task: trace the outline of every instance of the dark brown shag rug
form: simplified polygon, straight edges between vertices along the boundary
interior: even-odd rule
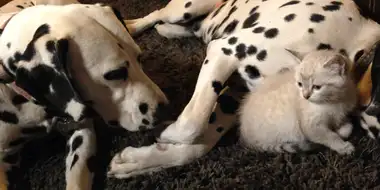
[[[236,129],[229,132],[208,155],[188,165],[168,169],[149,175],[144,175],[125,180],[111,179],[106,178],[107,165],[114,154],[127,146],[141,146],[153,142],[153,132],[140,132],[134,133],[102,127],[102,122],[98,121],[97,128],[104,131],[98,132],[99,155],[97,174],[94,183],[94,189],[126,190],[143,189],[151,190],[156,189],[266,189],[272,190],[277,189],[380,189],[380,148],[375,141],[371,140],[359,132],[351,140],[357,147],[354,156],[339,156],[330,150],[324,150],[318,153],[293,155],[285,154],[278,155],[250,152],[242,149],[236,142]],[[155,30],[149,30],[135,38],[143,51],[142,61],[145,72],[161,87],[171,101],[169,118],[176,119],[191,97],[203,58],[205,57],[205,45],[200,40],[193,38],[173,39],[169,40],[159,36]],[[11,173],[10,178],[12,184],[11,189],[24,190],[65,190],[64,162],[65,156],[65,144],[68,137],[57,133],[27,145],[22,154],[21,168]],[[99,2],[111,4],[119,9],[123,17],[130,19],[141,17],[167,4],[170,0],[100,0]],[[358,0],[359,4],[369,7],[368,1]],[[81,3],[95,3],[91,0],[82,0]]]

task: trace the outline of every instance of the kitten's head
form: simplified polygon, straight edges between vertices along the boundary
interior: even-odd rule
[[[350,62],[347,58],[340,54],[335,52],[329,51],[316,51],[307,54],[303,59],[300,64],[297,68],[295,74],[296,84],[298,87],[302,97],[312,102],[317,103],[324,103],[338,101],[344,96],[347,89],[352,87],[351,77],[349,76],[349,72]]]

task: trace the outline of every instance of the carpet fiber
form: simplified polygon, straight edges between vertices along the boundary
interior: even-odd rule
[[[150,175],[140,176],[126,180],[108,179],[104,176],[107,169],[107,165],[114,154],[127,146],[140,146],[151,143],[153,138],[152,132],[144,132],[132,133],[120,130],[102,128],[102,123],[98,120],[97,127],[104,131],[98,133],[99,157],[97,175],[95,179],[94,189],[110,189],[114,190],[129,189],[232,189],[380,189],[379,171],[380,167],[380,147],[373,141],[364,136],[359,132],[350,140],[357,148],[353,156],[339,156],[335,153],[325,149],[318,153],[293,155],[285,154],[278,155],[250,152],[243,149],[236,142],[236,129],[229,132],[208,155],[186,166],[172,168]],[[142,61],[145,72],[163,89],[172,103],[168,115],[169,119],[175,119],[179,114],[191,97],[202,61],[205,55],[205,45],[199,40],[195,38],[174,39],[170,40],[160,37],[155,30],[149,30],[135,39],[143,51]],[[60,190],[65,188],[64,166],[65,150],[65,142],[68,137],[58,134],[54,134],[47,138],[33,142],[26,147],[22,153],[23,159],[20,169],[11,174],[10,179],[13,184],[11,189],[24,190],[32,189],[41,190]],[[167,4],[169,0],[122,0],[112,1],[102,0],[103,3],[109,3],[119,9],[124,18],[133,19],[147,14]],[[91,0],[83,0],[82,3],[92,3]]]

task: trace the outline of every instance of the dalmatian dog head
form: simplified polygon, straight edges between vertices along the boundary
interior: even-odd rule
[[[159,108],[168,103],[167,98],[157,85],[143,72],[137,58],[141,51],[127,31],[117,11],[110,7],[99,4],[93,5],[75,4],[61,6],[51,5],[39,5],[27,8],[12,16],[6,25],[0,38],[0,56],[2,64],[1,80],[6,83],[13,82],[31,96],[34,102],[54,112],[57,116],[71,119],[78,122],[97,113],[111,126],[120,126],[128,130],[133,131],[152,128],[157,119],[157,113],[162,113]]]

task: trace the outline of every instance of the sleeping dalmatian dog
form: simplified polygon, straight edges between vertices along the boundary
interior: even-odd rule
[[[337,51],[346,56],[355,63],[352,67],[356,75],[361,98],[360,104],[364,107],[364,111],[360,112],[364,126],[372,138],[379,136],[379,126],[375,116],[379,113],[379,101],[378,68],[380,64],[380,47],[376,44],[380,39],[380,25],[367,17],[361,9],[351,0],[320,0],[316,1],[306,0],[207,0],[172,0],[163,8],[155,11],[144,17],[125,21],[128,29],[134,36],[153,26],[159,34],[167,38],[175,38],[195,36],[201,38],[207,46],[207,52],[192,97],[176,121],[169,125],[160,135],[155,144],[139,148],[131,147],[126,148],[112,160],[109,176],[120,178],[125,178],[188,163],[206,154],[215,144],[231,127],[236,120],[235,112],[238,108],[239,96],[235,96],[236,91],[229,91],[222,93],[227,80],[236,70],[245,81],[250,91],[254,92],[256,86],[260,84],[262,78],[275,74],[288,67],[298,64],[295,60],[314,50],[326,50]]]
[[[166,96],[160,89],[143,71],[138,61],[138,57],[141,51],[128,32],[117,10],[101,4],[80,4],[74,0],[47,0],[28,2],[16,0],[0,8],[0,24],[2,28],[0,39],[0,58],[1,62],[0,73],[0,101],[2,105],[0,111],[0,187],[7,187],[7,181],[5,173],[18,164],[19,160],[17,156],[23,144],[36,137],[47,135],[55,128],[57,121],[67,120],[73,122],[75,130],[68,142],[68,148],[69,152],[66,158],[66,188],[71,190],[80,189],[91,189],[94,165],[96,153],[95,134],[92,126],[93,118],[99,116],[111,127],[120,127],[130,131],[136,131],[150,129],[160,120],[159,114],[168,102]]]

